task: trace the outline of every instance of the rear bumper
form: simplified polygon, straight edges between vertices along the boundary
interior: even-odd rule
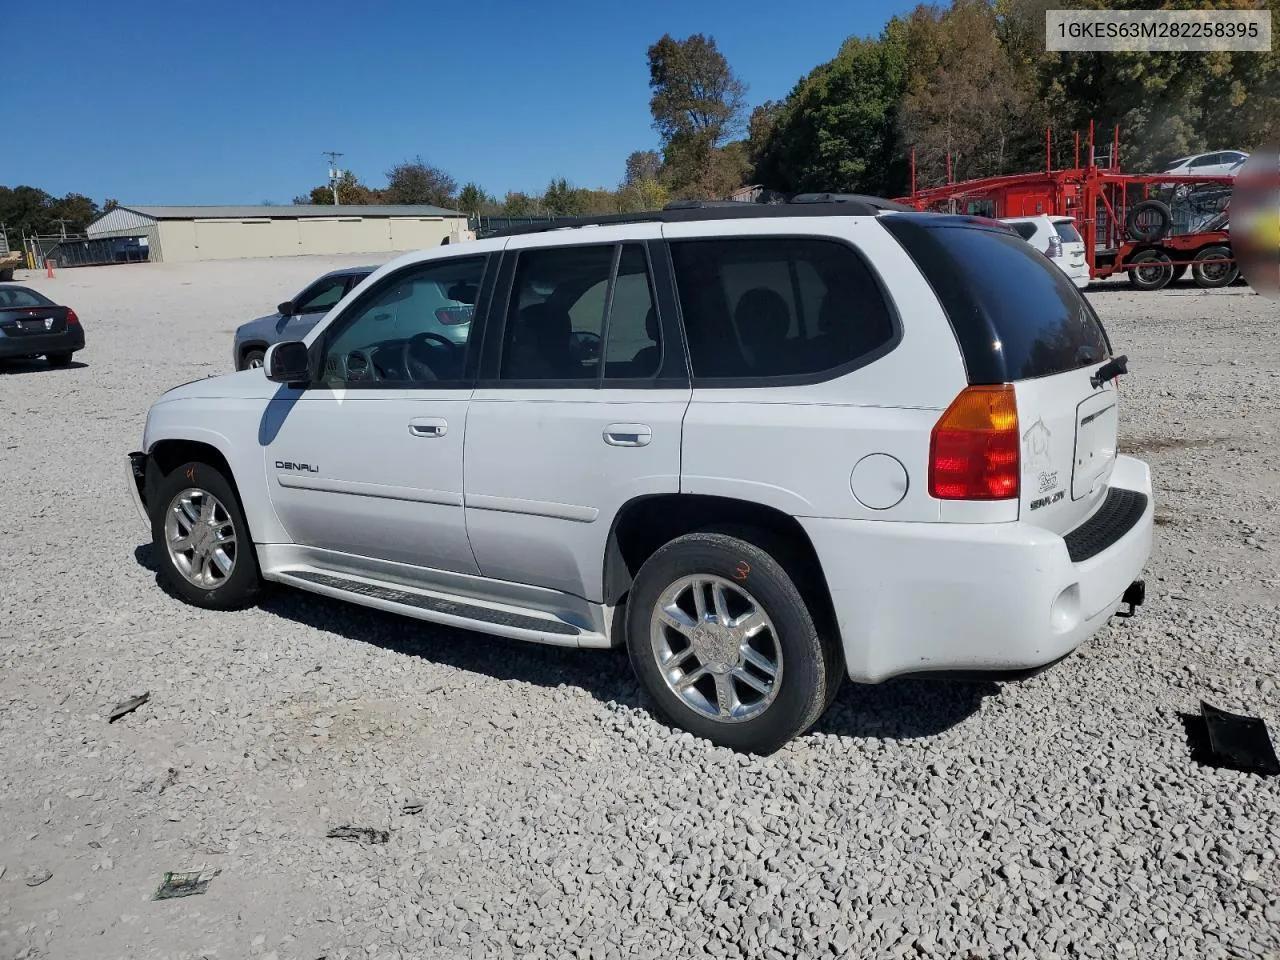
[[[147,455],[140,452],[132,452],[127,455],[125,466],[126,474],[126,485],[130,491],[133,502],[148,535],[151,531],[150,520],[145,503],[145,482]]]
[[[1090,557],[1073,564],[1064,537],[1028,524],[903,523],[802,518],[826,574],[842,638],[849,676],[857,681],[878,682],[897,675],[926,672],[1004,672],[1032,670],[1060,659],[1095,634],[1116,610],[1127,587],[1140,576],[1151,550],[1154,526],[1150,471],[1143,461],[1120,456],[1110,486],[1144,495],[1147,505],[1130,528]]]
[[[0,358],[6,358],[41,355],[52,353],[72,353],[83,349],[85,345],[83,327],[75,326],[68,330],[60,333],[44,335],[10,336],[0,336]]]

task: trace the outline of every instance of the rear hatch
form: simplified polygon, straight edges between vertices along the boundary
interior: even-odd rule
[[[958,217],[886,216],[883,222],[916,260],[946,309],[961,348],[970,384],[1014,384],[1020,443],[1019,519],[1058,533],[1070,531],[1087,519],[1105,497],[1117,454],[1118,394],[1114,381],[1096,379],[1097,372],[1111,359],[1111,348],[1100,319],[1069,278],[1013,233],[987,221]]]
[[[1069,274],[1076,277],[1087,270],[1084,240],[1075,225],[1073,218],[1067,217],[1056,217],[1051,219],[1055,229],[1062,242],[1063,256]]]

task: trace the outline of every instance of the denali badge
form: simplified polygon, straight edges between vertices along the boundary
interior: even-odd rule
[[[280,461],[275,461],[275,467],[279,470],[288,470],[315,473],[318,473],[318,466],[314,466],[304,463],[299,463]]]

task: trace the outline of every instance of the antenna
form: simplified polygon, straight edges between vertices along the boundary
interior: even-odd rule
[[[333,201],[335,206],[339,205],[338,182],[343,172],[337,168],[337,159],[345,154],[341,152],[331,151],[325,151],[321,154],[329,158],[329,179],[333,197]]]

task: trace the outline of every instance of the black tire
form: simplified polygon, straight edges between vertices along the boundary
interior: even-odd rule
[[[46,354],[46,360],[49,365],[53,367],[64,367],[70,364],[73,358],[73,354],[69,352],[59,353]]]
[[[1191,266],[1193,281],[1200,287],[1209,289],[1229,286],[1238,276],[1238,265],[1229,261],[1234,257],[1230,247],[1219,245],[1211,245],[1198,251]]]
[[[221,470],[207,463],[192,460],[163,475],[147,491],[153,541],[153,553],[157,568],[166,585],[188,603],[201,608],[220,610],[238,609],[252,603],[260,589],[261,583],[254,544],[237,495],[231,483]],[[200,585],[194,582],[180,569],[168,545],[165,527],[171,511],[177,510],[179,496],[190,489],[215,498],[222,511],[214,509],[213,518],[221,529],[229,523],[235,536],[235,548],[230,571],[216,583]]]
[[[828,705],[838,684],[830,672],[842,669],[830,641],[821,636],[814,616],[788,570],[769,552],[750,540],[720,532],[696,532],[679,537],[654,552],[637,573],[627,601],[626,642],[633,669],[652,699],[655,713],[667,722],[721,746],[748,753],[770,754],[813,725]],[[763,693],[752,707],[760,712],[743,720],[720,720],[700,711],[675,692],[660,669],[653,635],[655,613],[663,594],[686,578],[696,576],[719,582],[763,610],[773,627],[751,640],[781,659],[780,679],[767,696]],[[690,686],[693,696],[700,690],[707,703],[718,689],[714,674],[707,673]],[[668,627],[659,636],[681,644],[684,636]],[[752,688],[737,684],[735,696],[754,696]],[[695,654],[681,662],[702,663]]]
[[[1158,200],[1151,199],[1138,202],[1127,211],[1125,222],[1126,232],[1130,238],[1142,242],[1154,242],[1166,236],[1172,224],[1172,214],[1168,205]]]
[[[243,354],[242,359],[241,369],[248,369],[262,366],[265,354],[263,349],[254,348],[247,351]]]
[[[14,280],[14,268],[8,268],[0,269],[0,282],[6,282]]]
[[[1137,254],[1129,263],[1127,269],[1130,284],[1140,290],[1152,291],[1161,289],[1169,284],[1173,276],[1173,268],[1170,264],[1171,258],[1164,252],[1157,250],[1144,250]]]

